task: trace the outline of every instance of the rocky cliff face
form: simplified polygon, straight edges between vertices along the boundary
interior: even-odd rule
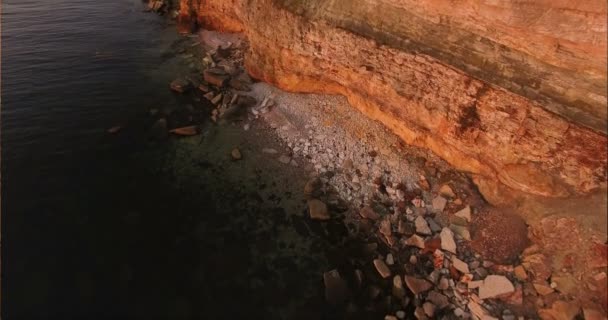
[[[495,203],[507,200],[506,194],[527,194],[555,197],[583,194],[606,186],[607,169],[606,104],[606,5],[604,1],[492,0],[425,1],[405,0],[206,0],[181,0],[180,21],[188,27],[193,20],[201,26],[222,30],[244,32],[250,40],[250,49],[246,57],[246,65],[251,75],[290,91],[335,93],[345,95],[351,104],[370,117],[383,123],[408,143],[430,149],[459,169],[470,173],[486,197]]]

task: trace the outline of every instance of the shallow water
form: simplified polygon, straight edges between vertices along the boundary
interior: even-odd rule
[[[3,0],[2,17],[2,314],[4,319],[59,318],[73,319],[144,318],[220,318],[246,316],[257,318],[320,318],[331,313],[324,308],[321,273],[346,261],[339,249],[346,231],[340,222],[320,225],[305,218],[305,205],[300,194],[308,173],[303,169],[289,168],[255,155],[254,151],[275,144],[265,133],[244,135],[239,126],[213,127],[204,119],[205,132],[198,137],[157,142],[148,140],[146,132],[155,119],[149,115],[149,109],[178,109],[189,102],[169,91],[168,84],[177,74],[190,72],[191,66],[173,52],[180,39],[169,21],[144,11],[142,2],[135,0],[73,0],[43,1]],[[245,160],[232,163],[227,156],[235,145],[241,147]],[[119,124],[127,127],[116,135],[105,133],[108,128]]]

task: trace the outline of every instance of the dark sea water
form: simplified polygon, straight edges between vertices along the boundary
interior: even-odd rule
[[[3,319],[54,318],[102,318],[106,316],[127,316],[136,307],[127,300],[131,294],[121,278],[127,277],[132,268],[124,257],[132,254],[117,221],[116,211],[128,210],[129,201],[141,201],[141,195],[135,195],[130,199],[120,193],[130,191],[124,185],[129,179],[128,158],[137,147],[128,141],[107,141],[104,134],[107,128],[149,108],[151,103],[172,99],[166,87],[166,80],[153,74],[160,61],[160,45],[166,22],[155,15],[142,12],[144,6],[138,0],[36,0],[8,0],[2,2],[2,294]],[[155,314],[154,301],[149,300],[148,314]],[[150,245],[140,247],[139,252],[153,245],[155,239],[149,239]]]
[[[324,315],[321,274],[339,263],[329,263],[342,248],[331,247],[341,241],[324,237],[324,227],[302,220],[305,204],[288,198],[301,191],[306,178],[290,173],[297,183],[280,179],[278,167],[262,158],[261,164],[225,161],[233,146],[256,143],[245,140],[238,126],[220,130],[209,138],[175,139],[163,144],[150,143],[139,133],[149,126],[150,108],[176,108],[184,102],[167,88],[170,80],[189,66],[169,57],[177,55],[171,51],[179,37],[169,19],[142,11],[145,5],[139,0],[3,0],[2,5],[2,133],[2,319],[217,319],[221,318],[312,319]],[[278,196],[266,187],[282,183],[295,190]],[[127,125],[118,135],[109,135],[105,130],[116,125]],[[259,181],[269,171],[272,181]],[[335,230],[342,232],[343,226],[337,223]]]

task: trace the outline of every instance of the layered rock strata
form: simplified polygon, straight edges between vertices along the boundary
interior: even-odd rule
[[[454,2],[439,0],[420,2],[412,0],[261,0],[253,1],[231,0],[181,0],[180,16],[181,24],[190,27],[194,20],[201,27],[245,33],[251,46],[246,56],[246,67],[253,76],[289,91],[334,93],[346,96],[351,104],[370,117],[383,123],[408,143],[430,149],[459,169],[470,173],[488,200],[500,203],[511,190],[539,196],[561,197],[587,193],[606,186],[607,165],[606,107],[606,3],[601,1],[578,3],[566,1],[498,1],[461,0]]]

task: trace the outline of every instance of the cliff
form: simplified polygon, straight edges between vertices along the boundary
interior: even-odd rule
[[[605,1],[491,0],[426,1],[404,0],[259,0],[255,1],[225,0],[181,0],[180,22],[189,26],[194,20],[200,26],[227,31],[244,32],[251,43],[246,58],[247,69],[255,77],[289,91],[334,93],[346,96],[351,104],[370,117],[383,123],[408,143],[430,149],[460,170],[470,173],[484,195],[492,202],[510,201],[517,195],[561,197],[585,194],[606,186],[607,169],[606,58],[606,5]]]

